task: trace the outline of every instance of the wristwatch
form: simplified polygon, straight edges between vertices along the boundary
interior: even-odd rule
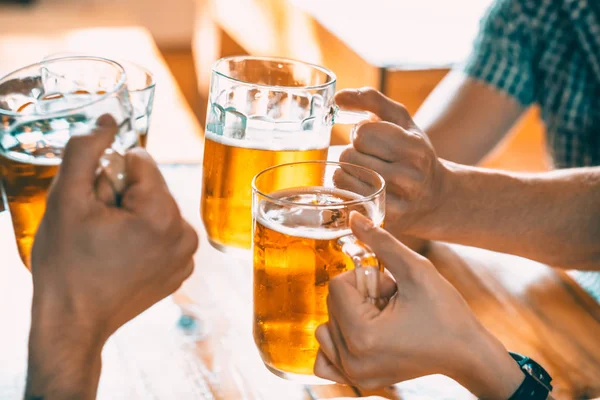
[[[548,395],[552,391],[552,387],[550,383],[552,379],[548,373],[536,362],[530,358],[517,353],[509,352],[511,356],[517,363],[525,374],[525,378],[523,382],[517,390],[508,400],[543,400],[547,399]]]

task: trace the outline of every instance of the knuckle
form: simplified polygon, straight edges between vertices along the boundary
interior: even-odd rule
[[[354,158],[356,151],[353,146],[349,146],[341,152],[339,160],[342,162],[351,163]]]
[[[369,133],[369,124],[364,123],[356,126],[353,133],[352,138],[352,143],[355,148],[359,149],[364,147],[365,143],[368,139]]]
[[[395,102],[399,111],[403,112],[405,116],[409,116],[410,115],[407,108],[404,104],[399,102]]]
[[[336,294],[340,291],[343,284],[342,279],[343,278],[339,275],[331,279],[328,286],[329,286],[329,293],[328,298],[332,299],[332,295]]]
[[[195,269],[195,263],[192,259],[187,265],[184,271],[183,277],[184,279],[182,280],[185,280],[189,278],[191,276]]]
[[[373,352],[375,345],[375,341],[372,335],[366,333],[361,329],[356,329],[348,335],[347,341],[347,345],[350,352],[360,358],[370,354]]]
[[[157,203],[154,213],[155,217],[150,219],[155,232],[162,236],[166,236],[175,235],[181,228],[181,216],[178,207],[172,199],[159,207]]]
[[[381,385],[377,383],[377,382],[373,380],[365,379],[358,383],[357,384],[362,388],[365,390],[369,391],[373,391],[381,388]]]
[[[347,358],[342,358],[341,361],[343,369],[346,375],[352,382],[360,385],[364,377],[365,373],[363,363],[354,361]]]
[[[188,237],[189,235],[189,246],[190,250],[189,250],[191,254],[195,253],[199,246],[199,238],[197,233],[189,224],[185,223],[186,227],[185,229],[189,232]]]
[[[376,89],[372,87],[368,86],[366,86],[358,89],[358,95],[363,96],[367,99],[371,101],[379,99],[381,97],[381,93]]]

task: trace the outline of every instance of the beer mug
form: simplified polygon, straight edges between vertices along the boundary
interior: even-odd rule
[[[315,328],[328,320],[326,301],[328,293],[328,282],[337,275],[355,268],[359,287],[369,298],[378,299],[380,265],[373,253],[352,236],[349,223],[350,211],[356,211],[366,216],[377,226],[383,225],[385,213],[385,182],[379,174],[369,169],[345,163],[320,161],[287,164],[272,167],[258,174],[253,181],[253,244],[254,272],[253,297],[254,303],[253,336],[263,362],[270,371],[283,378],[299,381],[306,384],[330,383],[311,375],[319,346],[315,338]]]
[[[86,134],[92,130],[98,117],[104,114],[111,114],[119,126],[119,131],[111,148],[112,154],[122,153],[137,143],[138,139],[132,120],[132,107],[127,90],[125,73],[122,67],[113,61],[94,57],[66,57],[48,60],[19,69],[0,79],[0,171],[21,258],[25,265],[30,268],[30,253],[36,231],[44,213],[48,188],[58,170],[65,146],[71,136]],[[103,166],[108,167],[110,156],[103,159]],[[114,175],[124,179],[123,173]]]
[[[219,60],[213,67],[205,135],[201,213],[210,243],[219,250],[232,253],[246,254],[251,245],[251,180],[258,172],[275,165],[293,162],[313,160],[326,160],[332,126],[335,120],[339,123],[354,123],[366,117],[363,113],[339,112],[333,101],[336,79],[332,72],[322,67],[288,59],[245,56],[236,56]]]
[[[148,133],[153,106],[156,82],[153,73],[146,68],[133,62],[122,60],[116,61],[124,68],[127,79],[127,86],[131,103],[133,108],[133,115],[135,122],[135,126],[139,139],[139,145],[144,148],[147,148]]]
[[[127,60],[119,59],[114,60],[123,67],[126,77],[126,83],[129,93],[130,100],[133,108],[133,117],[135,121],[134,125],[138,133],[139,145],[143,148],[147,148],[148,132],[153,106],[156,82],[154,75],[150,70],[136,63]],[[46,61],[58,58],[73,57],[94,57],[93,55],[85,53],[71,52],[61,52],[50,54],[44,57],[42,61]]]

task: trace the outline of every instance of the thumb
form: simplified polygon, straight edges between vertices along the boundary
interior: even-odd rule
[[[370,219],[355,211],[351,213],[350,221],[351,229],[356,238],[371,248],[378,258],[385,266],[399,284],[411,279],[412,274],[411,270],[418,267],[428,260],[411,250],[396,239],[389,233],[383,229],[374,225]]]
[[[348,89],[342,90],[336,94],[335,101],[339,108],[356,111],[367,111],[373,113],[383,120],[389,122],[396,124],[406,129],[412,129],[415,125],[409,113],[403,105],[387,97],[379,91],[373,88],[366,87],[358,89]]]
[[[96,126],[90,134],[75,136],[70,138],[65,149],[59,173],[58,181],[62,185],[68,185],[76,190],[93,190],[96,180],[96,172],[99,166],[99,161],[102,154],[112,143],[118,130],[118,127],[114,119],[109,115],[105,114],[98,118]]]

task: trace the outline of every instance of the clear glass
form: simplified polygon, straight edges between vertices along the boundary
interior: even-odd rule
[[[150,119],[152,113],[155,89],[156,84],[154,76],[151,71],[144,67],[132,62],[123,60],[116,61],[124,68],[127,79],[127,85],[133,109],[135,121],[135,126],[139,136],[139,143],[141,147],[146,148],[147,144]]]
[[[59,167],[64,149],[71,136],[89,133],[94,126],[98,117],[104,114],[112,115],[120,128],[111,149],[117,153],[122,153],[137,143],[138,139],[132,120],[132,108],[126,84],[126,78],[123,68],[113,61],[95,57],[66,57],[49,60],[19,69],[0,79],[0,170],[21,258],[24,264],[30,269],[30,253],[33,239],[44,212],[48,188]]]
[[[258,173],[266,168],[283,163],[326,159],[334,117],[337,111],[333,101],[336,79],[332,72],[322,67],[288,59],[245,56],[236,56],[219,60],[213,67],[206,124],[203,166],[203,187],[201,203],[201,215],[211,244],[221,251],[246,255],[251,246],[251,180]]]
[[[135,126],[139,136],[139,145],[145,149],[147,145],[150,117],[152,112],[156,82],[153,73],[146,68],[136,63],[125,60],[119,59],[114,61],[123,66],[126,76],[126,82],[129,92],[130,99],[133,107],[133,112],[135,120]],[[95,57],[90,54],[71,52],[61,52],[50,54],[44,57],[43,61],[67,57]]]
[[[379,299],[379,272],[381,267],[374,254],[352,236],[349,223],[350,211],[356,211],[366,216],[379,226],[383,224],[385,213],[385,181],[376,171],[345,163],[316,161],[286,164],[270,168],[258,174],[253,182],[253,250],[254,270],[253,303],[254,307],[253,328],[254,340],[264,363],[271,372],[283,378],[308,384],[331,383],[311,375],[319,345],[314,334],[317,327],[328,320],[326,302],[329,280],[350,269],[356,270],[359,288],[367,298]]]

